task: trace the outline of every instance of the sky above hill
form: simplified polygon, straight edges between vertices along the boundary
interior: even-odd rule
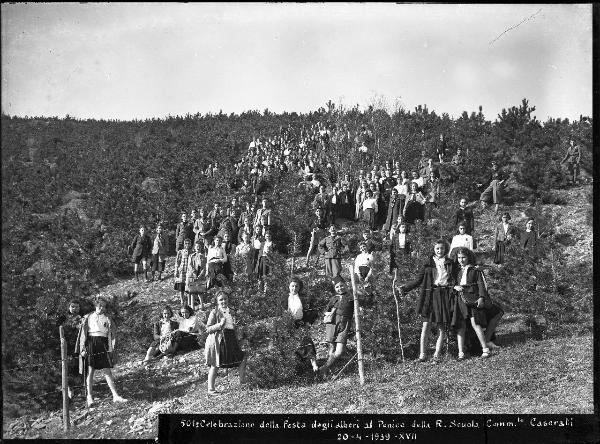
[[[548,117],[573,118],[592,114],[592,5],[297,4],[2,4],[2,112],[10,115],[121,119],[147,118],[213,112],[238,113],[245,110],[304,111],[315,110],[331,99],[336,104],[365,106],[383,96],[390,109],[400,105],[409,110],[422,103],[439,114],[445,112],[455,117],[483,106],[485,117],[493,121],[502,108],[518,105],[524,97],[537,108],[534,114],[542,121]]]

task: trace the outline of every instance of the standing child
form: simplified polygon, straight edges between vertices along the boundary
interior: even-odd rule
[[[185,305],[185,294],[186,282],[188,267],[188,263],[189,257],[192,253],[191,248],[191,239],[185,239],[183,243],[183,248],[177,252],[175,264],[174,279],[175,280],[174,289],[180,291],[180,299],[181,305]]]
[[[158,280],[162,280],[162,272],[164,271],[167,252],[167,243],[164,237],[162,227],[159,223],[156,229],[156,235],[154,239],[152,250],[152,272],[151,281],[153,281],[155,276],[155,272],[159,271],[158,272]]]
[[[141,261],[146,281],[148,281],[147,266],[148,258],[151,252],[151,247],[150,238],[146,234],[146,230],[144,226],[141,226],[139,230],[139,234],[135,236],[130,246],[130,250],[132,253],[132,261],[134,265],[134,272],[136,280],[139,282],[139,265]]]
[[[394,280],[397,280],[398,275],[398,271],[401,265],[405,263],[410,256],[412,250],[411,247],[411,243],[407,236],[408,232],[408,227],[406,223],[400,223],[398,226],[398,232],[395,232],[391,240],[389,252],[390,252],[390,271],[394,276]]]
[[[375,230],[376,224],[376,216],[378,212],[378,204],[377,199],[373,196],[373,192],[371,190],[367,190],[365,196],[362,206],[363,206],[363,210],[364,220],[367,227],[371,230]]]
[[[361,242],[359,245],[360,251],[355,260],[354,265],[354,273],[358,278],[358,282],[363,285],[365,294],[367,299],[366,305],[369,306],[373,303],[374,282],[373,265],[374,258],[373,254],[367,251],[367,246],[365,242]]]
[[[447,251],[446,241],[438,240],[434,245],[434,254],[424,262],[416,279],[400,287],[402,294],[420,286],[421,290],[417,305],[416,312],[423,318],[423,323],[420,341],[420,352],[418,361],[423,363],[426,359],[426,347],[431,325],[435,324],[438,328],[439,332],[433,357],[434,363],[439,361],[445,337],[445,327],[453,326],[453,303],[451,290],[454,285],[454,267],[452,261],[446,257]]]
[[[536,231],[534,227],[534,222],[535,222],[533,218],[529,218],[526,223],[526,227],[525,231],[521,234],[520,239],[520,244],[522,249],[527,256],[535,261],[537,259],[538,249],[538,236]]]
[[[509,213],[505,212],[501,217],[500,223],[496,226],[495,237],[495,245],[494,249],[495,253],[494,262],[496,264],[503,264],[506,248],[506,247],[511,241],[514,235],[514,228],[510,222],[511,217]]]
[[[474,230],[474,218],[473,211],[469,208],[467,208],[467,202],[466,198],[461,198],[459,202],[459,207],[456,211],[454,219],[454,224],[458,230],[459,224],[464,223],[465,225],[465,230],[466,234],[473,236]]]
[[[484,308],[488,296],[482,272],[474,266],[474,256],[471,250],[464,247],[459,247],[457,251],[457,262],[460,267],[457,271],[454,289],[459,295],[456,299],[455,311],[459,324],[457,336],[458,350],[458,359],[461,360],[465,358],[464,350],[465,338],[465,321],[469,319],[483,350],[481,357],[486,358],[490,356],[490,350],[487,345],[484,329],[487,325],[486,313]]]
[[[200,300],[200,307],[202,310],[204,303],[202,296],[202,291],[200,291],[200,281],[205,275],[206,263],[206,258],[203,251],[204,248],[203,241],[199,239],[194,245],[194,252],[189,256],[186,277],[186,289],[188,293],[188,304],[194,311],[195,307],[195,296],[198,295]]]
[[[308,227],[311,232],[311,238],[309,247],[306,258],[305,266],[308,268],[310,264],[310,258],[312,253],[319,243],[326,235],[327,223],[326,219],[321,208],[317,208],[315,211],[315,216]],[[317,261],[318,263],[318,256]]]
[[[383,229],[385,231],[391,231],[392,227],[396,226],[399,217],[401,218],[402,211],[404,202],[404,195],[400,196],[396,187],[393,187],[391,192],[386,219]]]
[[[334,278],[340,275],[341,269],[341,253],[343,246],[342,239],[337,233],[336,227],[333,223],[329,228],[329,236],[326,237],[319,242],[318,247],[320,254],[324,255],[325,263],[325,275],[331,278]]]

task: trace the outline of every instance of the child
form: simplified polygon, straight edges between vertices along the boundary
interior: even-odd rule
[[[367,226],[371,230],[375,230],[376,222],[376,217],[378,210],[378,204],[377,199],[373,196],[373,192],[370,190],[366,190],[365,198],[362,205],[363,209],[363,214],[364,220]]]
[[[454,285],[454,267],[452,261],[446,257],[447,249],[446,241],[438,240],[434,246],[434,254],[424,262],[416,279],[400,287],[402,294],[420,286],[422,290],[418,300],[416,312],[422,316],[423,323],[420,341],[420,351],[418,362],[424,362],[426,358],[426,347],[431,324],[436,324],[439,330],[433,361],[437,363],[439,359],[445,337],[445,326],[452,326],[457,323],[453,318],[451,290]]]
[[[301,280],[294,276],[289,285],[288,310],[295,322],[295,328],[305,328],[305,335],[295,353],[296,357],[302,360],[309,360],[315,373],[318,369],[316,358],[316,351],[314,343],[309,334],[310,324],[314,323],[317,313],[313,306],[314,302],[312,295],[306,296],[303,291],[303,285]]]
[[[394,234],[391,241],[389,250],[390,254],[390,271],[394,276],[394,280],[397,280],[397,274],[401,264],[408,258],[409,258],[412,250],[410,241],[407,235],[408,231],[408,227],[406,223],[400,223],[398,226],[398,232]]]
[[[473,237],[466,233],[466,225],[464,222],[459,224],[458,229],[458,234],[453,237],[450,248],[450,255],[452,258],[455,254],[454,249],[461,247],[465,247],[472,251],[473,251]]]
[[[520,244],[522,249],[527,256],[534,260],[537,259],[538,237],[537,233],[534,228],[534,218],[529,218],[526,223],[526,230],[521,234],[520,239]]]
[[[486,358],[490,356],[490,350],[487,345],[485,334],[483,328],[487,326],[486,314],[484,308],[486,299],[488,298],[487,291],[481,271],[474,267],[474,256],[471,250],[464,247],[459,247],[457,251],[457,262],[460,267],[457,271],[454,289],[459,294],[456,299],[455,312],[458,318],[462,318],[459,325],[457,336],[458,350],[458,359],[462,361],[465,357],[464,351],[465,335],[465,321],[470,318],[470,321],[480,343],[483,351],[481,357]]]
[[[454,223],[458,230],[458,224],[465,223],[465,230],[466,234],[473,236],[474,228],[474,218],[473,211],[469,208],[467,208],[467,202],[466,198],[461,198],[459,202],[459,207],[456,212],[454,219]]]
[[[206,365],[210,367],[208,374],[208,396],[218,394],[215,390],[215,382],[218,368],[228,368],[239,367],[239,374],[240,384],[245,384],[245,373],[247,358],[246,354],[240,348],[235,331],[235,323],[232,312],[228,305],[228,297],[225,292],[219,291],[216,296],[216,308],[210,312],[206,325],[206,333],[208,333],[204,349]]]
[[[132,261],[134,265],[134,272],[136,280],[139,282],[138,268],[141,261],[146,281],[148,281],[147,266],[148,258],[151,252],[150,238],[146,234],[146,230],[144,226],[140,226],[139,233],[133,240],[129,248],[132,253]]]
[[[404,205],[405,195],[399,195],[397,188],[392,188],[388,208],[386,219],[383,228],[384,231],[391,231],[392,227],[394,227],[401,216]]]
[[[158,280],[162,280],[162,273],[165,267],[165,262],[167,251],[167,243],[162,233],[162,226],[159,224],[156,229],[156,236],[153,243],[152,252],[152,270],[151,281],[154,281],[155,273],[158,270]]]
[[[274,248],[271,232],[267,230],[264,230],[264,236],[255,240],[254,246],[258,252],[258,257],[255,271],[262,284],[264,282],[264,278],[270,274],[271,269],[272,257],[271,258]],[[266,283],[263,288],[266,292]]]
[[[342,356],[346,349],[347,338],[349,333],[354,311],[354,302],[352,294],[348,292],[344,279],[338,275],[333,280],[335,293],[327,304],[326,311],[330,313],[335,309],[331,323],[326,323],[326,340],[329,344],[328,359],[325,365],[318,369],[321,376],[326,374],[337,359]]]
[[[194,239],[195,235],[192,224],[187,221],[187,215],[184,211],[181,215],[181,222],[177,225],[175,234],[176,240],[176,251],[179,251],[182,247],[185,239]]]
[[[177,252],[175,264],[174,277],[175,282],[174,286],[175,290],[180,291],[180,299],[181,305],[185,305],[185,291],[189,257],[192,253],[191,248],[191,239],[185,239],[183,243],[183,248]]]
[[[481,195],[480,198],[482,209],[485,209],[487,203],[493,203],[495,206],[495,213],[497,213],[502,200],[503,185],[506,180],[506,176],[500,171],[496,162],[492,162],[491,166],[492,170],[490,174],[488,185]]]
[[[510,242],[514,234],[514,229],[510,221],[511,217],[509,213],[505,212],[501,217],[501,222],[496,226],[495,237],[495,245],[494,249],[495,253],[494,262],[496,264],[502,264],[504,260],[505,253],[506,247]]]
[[[359,283],[363,284],[365,293],[367,297],[367,305],[372,304],[374,282],[373,271],[373,267],[372,267],[374,259],[373,254],[367,251],[367,247],[365,242],[359,243],[360,253],[356,258],[354,264],[354,272],[358,278]]]
[[[222,246],[226,253],[228,258],[227,262],[225,262],[223,267],[224,273],[228,280],[232,280],[234,275],[230,260],[229,259],[232,253],[234,253],[235,245],[231,241],[229,232],[225,231],[223,235],[223,239]]]
[[[411,182],[410,187],[410,192],[406,199],[405,205],[403,211],[404,221],[409,224],[414,224],[415,220],[424,220],[424,207],[426,198],[420,190],[419,185],[415,182]]]
[[[228,262],[227,254],[222,246],[222,237],[216,236],[213,240],[213,245],[208,249],[207,258],[207,267],[206,271],[207,277],[207,290],[217,285],[221,285],[217,279],[218,274],[224,275],[224,263]]]
[[[326,235],[327,222],[320,207],[315,210],[315,216],[308,227],[311,232],[311,238],[305,264],[306,268],[308,268],[310,264],[310,257],[315,248],[319,243]],[[318,256],[317,259],[318,262]]]
[[[324,255],[325,261],[325,275],[331,278],[334,278],[340,275],[341,269],[341,251],[343,247],[342,239],[337,234],[336,226],[333,223],[329,228],[329,236],[326,237],[319,242],[318,247],[320,254]]]
[[[205,277],[206,265],[205,263],[206,259],[203,253],[204,246],[202,240],[198,240],[194,245],[194,252],[189,256],[186,277],[186,283],[185,285],[188,292],[188,304],[193,310],[195,306],[194,301],[195,295],[199,295],[200,303],[200,308],[203,308],[204,304],[202,294],[199,290],[199,282],[201,278]]]
[[[249,232],[244,231],[242,234],[242,242],[240,242],[236,248],[236,254],[242,261],[242,270],[239,270],[238,273],[245,273],[249,277],[253,275],[256,262],[256,257],[257,252],[253,245],[251,240],[251,236]]]
[[[96,370],[105,370],[105,378],[113,397],[113,402],[118,403],[127,402],[127,400],[119,395],[117,391],[111,369],[113,366],[113,352],[115,345],[115,330],[113,322],[106,314],[107,301],[102,298],[97,298],[95,302],[95,311],[85,316],[82,323],[77,342],[80,354],[80,373],[83,371],[84,365],[88,367],[87,386],[87,406],[91,407],[95,401],[93,397],[93,384],[94,374]]]

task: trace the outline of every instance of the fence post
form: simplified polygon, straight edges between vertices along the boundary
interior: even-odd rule
[[[353,266],[351,263],[348,268],[350,273],[352,285],[354,302],[354,312],[355,322],[356,338],[358,361],[358,365],[359,377],[360,385],[364,385],[364,370],[363,365],[362,342],[361,337],[360,322],[359,311],[360,307],[357,294],[355,278]]]
[[[64,335],[64,330],[63,326],[60,326],[59,329],[61,349],[62,378],[62,385],[63,407],[63,427],[64,431],[68,431],[70,427],[69,412],[68,385],[68,375],[67,354],[67,350],[66,341]]]

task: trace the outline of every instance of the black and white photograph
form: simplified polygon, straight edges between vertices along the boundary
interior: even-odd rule
[[[598,21],[598,4],[259,3],[12,3],[1,4],[2,338],[2,439],[116,439],[164,442],[346,442],[376,441],[465,442],[597,442],[600,433],[594,399],[593,209],[594,205],[593,82],[593,21]]]

